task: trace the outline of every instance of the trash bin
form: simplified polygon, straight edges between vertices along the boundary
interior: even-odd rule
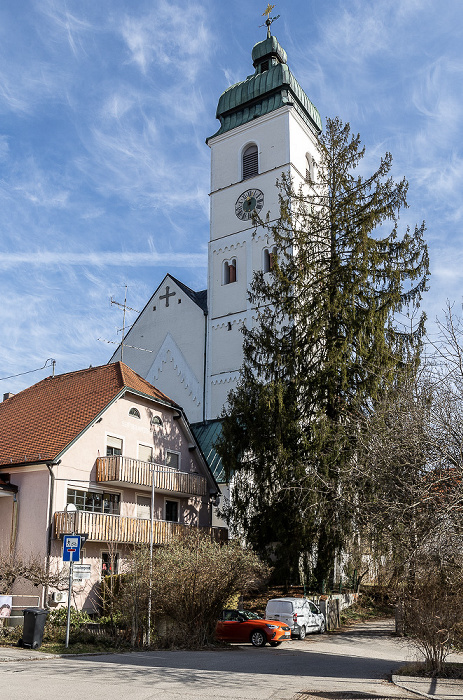
[[[38,607],[32,607],[24,610],[23,636],[19,643],[21,646],[29,648],[36,649],[41,646],[46,620],[49,611]]]

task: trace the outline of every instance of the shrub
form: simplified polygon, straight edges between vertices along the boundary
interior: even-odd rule
[[[238,591],[244,592],[254,587],[269,575],[269,570],[254,553],[235,544],[219,545],[198,531],[192,530],[174,541],[169,546],[157,548],[154,553],[152,565],[151,588],[152,614],[156,621],[157,642],[165,646],[196,647],[205,645],[214,641],[216,623],[227,600]],[[115,612],[119,612],[131,630],[131,642],[133,646],[142,645],[146,637],[148,604],[150,583],[149,548],[136,548],[128,565],[118,596],[114,603]]]
[[[424,656],[426,672],[434,676],[440,674],[444,671],[446,658],[461,638],[462,628],[463,593],[462,580],[456,571],[448,572],[444,570],[430,570],[427,575],[419,579],[404,595],[402,600],[404,629],[409,644]]]

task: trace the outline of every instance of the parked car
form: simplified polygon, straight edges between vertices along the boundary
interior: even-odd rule
[[[245,610],[227,609],[222,612],[221,619],[218,621],[216,629],[216,638],[222,641],[237,642],[248,642],[257,647],[263,647],[267,642],[272,646],[277,646],[281,644],[283,640],[289,640],[291,637],[290,628],[285,624],[271,620],[263,619],[254,613]]]
[[[311,601],[305,598],[286,597],[269,600],[266,607],[265,617],[290,626],[292,636],[299,637],[299,639],[304,639],[307,633],[315,632],[318,633],[324,633],[326,628],[325,618],[318,607]]]

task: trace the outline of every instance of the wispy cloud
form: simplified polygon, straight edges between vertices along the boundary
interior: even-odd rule
[[[51,266],[55,265],[64,266],[131,267],[137,267],[172,266],[180,268],[194,268],[207,266],[207,252],[194,254],[189,252],[175,253],[159,253],[152,250],[145,252],[136,253],[120,252],[93,252],[83,253],[40,251],[27,253],[0,253],[0,269],[5,270],[24,265],[35,266]]]
[[[178,75],[183,75],[185,80],[192,81],[202,69],[210,47],[213,42],[208,26],[206,7],[194,3],[160,0],[150,12],[143,16],[127,15],[120,31],[128,49],[130,58],[145,75],[150,67],[154,65],[155,69]]]

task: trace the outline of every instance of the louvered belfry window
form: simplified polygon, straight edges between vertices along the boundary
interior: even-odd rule
[[[243,180],[253,177],[258,174],[258,151],[257,146],[253,144],[246,148],[243,154]]]

